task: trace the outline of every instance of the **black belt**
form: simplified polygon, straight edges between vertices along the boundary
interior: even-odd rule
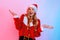
[[[19,40],[34,40],[36,39],[29,38],[22,36],[21,37],[20,35]]]

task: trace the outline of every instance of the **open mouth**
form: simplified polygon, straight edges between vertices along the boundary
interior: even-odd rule
[[[32,14],[31,12],[30,14]]]

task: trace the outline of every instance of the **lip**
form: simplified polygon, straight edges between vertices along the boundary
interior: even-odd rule
[[[30,14],[32,14],[31,12]]]

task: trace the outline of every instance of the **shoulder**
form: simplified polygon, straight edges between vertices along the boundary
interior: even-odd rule
[[[24,16],[24,15],[23,13],[20,17],[20,18]]]
[[[25,14],[22,14],[20,17],[20,19],[24,18]]]
[[[26,16],[28,14],[22,14],[20,17],[20,18]]]
[[[40,19],[37,19],[38,22],[40,22]]]
[[[38,24],[40,24],[41,23],[40,19],[37,19]]]
[[[20,17],[20,20],[24,21],[23,20],[25,17],[26,19],[26,14],[22,14]]]

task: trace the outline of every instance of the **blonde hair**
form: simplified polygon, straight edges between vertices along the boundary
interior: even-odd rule
[[[35,20],[36,16],[36,13],[34,13],[33,17],[32,15],[33,19],[32,17],[33,23],[34,26],[36,23],[36,18]],[[28,17],[28,25],[30,23],[30,19]]]

